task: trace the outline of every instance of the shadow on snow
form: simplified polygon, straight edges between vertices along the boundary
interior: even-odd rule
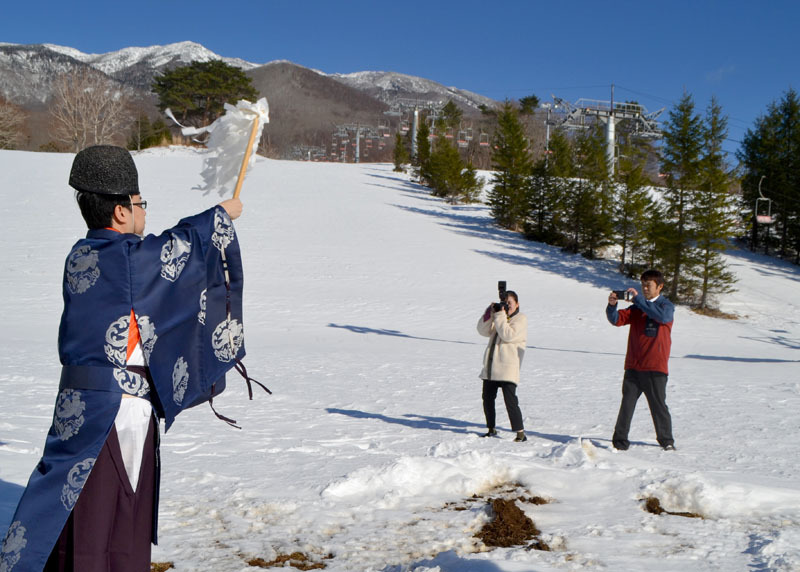
[[[413,414],[406,414],[401,417],[392,417],[376,413],[371,413],[355,410],[332,408],[326,408],[327,413],[342,415],[358,419],[375,419],[388,423],[401,425],[416,429],[439,430],[465,434],[473,432],[469,429],[476,428],[482,428],[484,424],[464,421],[442,417],[436,417]]]
[[[18,502],[24,490],[23,486],[11,483],[0,479],[0,539],[5,537],[5,533],[9,526]]]

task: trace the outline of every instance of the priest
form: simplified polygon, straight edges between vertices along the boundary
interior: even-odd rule
[[[159,418],[164,419],[167,431],[181,410],[209,401],[225,389],[225,373],[235,366],[241,373],[244,354],[242,311],[242,264],[233,222],[243,211],[239,198],[225,200],[204,212],[185,218],[161,234],[144,236],[147,204],[139,190],[137,168],[128,150],[101,144],[77,153],[68,179],[89,232],[71,248],[65,263],[63,279],[64,306],[57,343],[62,369],[52,422],[42,457],[30,477],[0,551],[0,570],[7,572],[72,571],[149,572],[151,544],[156,542],[159,479]]]

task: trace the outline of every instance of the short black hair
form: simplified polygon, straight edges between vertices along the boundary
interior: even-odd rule
[[[661,285],[663,286],[665,282],[662,274],[660,271],[653,269],[649,269],[642,273],[640,280],[644,282],[653,280],[657,285]]]
[[[108,227],[112,224],[114,208],[118,205],[128,208],[131,206],[131,195],[121,195],[101,194],[93,192],[76,191],[76,199],[82,215],[87,225],[90,230],[99,229]]]

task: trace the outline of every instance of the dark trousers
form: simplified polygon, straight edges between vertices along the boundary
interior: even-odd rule
[[[151,541],[153,537],[153,515],[155,494],[156,430],[155,422],[152,418],[145,443],[138,485],[135,494],[129,481],[121,454],[116,431],[114,427],[101,451],[44,569],[45,572],[150,572]]]
[[[663,447],[674,444],[672,433],[671,417],[666,402],[666,388],[668,377],[665,373],[633,370],[626,370],[623,381],[622,390],[622,400],[612,440],[615,447],[619,449],[627,449],[629,445],[628,435],[636,404],[641,394],[645,394],[654,424],[658,443]]]
[[[496,419],[495,404],[498,389],[502,388],[505,403],[512,430],[519,431],[523,431],[523,421],[518,399],[516,395],[516,391],[517,385],[511,382],[483,380],[483,388],[482,392],[483,406],[486,419],[487,427],[491,429],[495,428]]]

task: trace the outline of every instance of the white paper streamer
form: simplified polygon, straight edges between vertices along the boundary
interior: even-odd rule
[[[203,183],[199,188],[207,194],[216,189],[221,197],[234,190],[255,118],[259,121],[254,145],[258,145],[264,125],[269,122],[269,110],[266,98],[261,98],[255,104],[242,99],[234,106],[225,103],[225,113],[208,126],[199,128],[181,126],[169,109],[165,110],[165,114],[182,127],[182,133],[188,137],[204,133],[210,134],[206,143],[210,155],[205,159],[202,173]],[[254,150],[249,159],[248,168],[255,163],[256,155]]]

